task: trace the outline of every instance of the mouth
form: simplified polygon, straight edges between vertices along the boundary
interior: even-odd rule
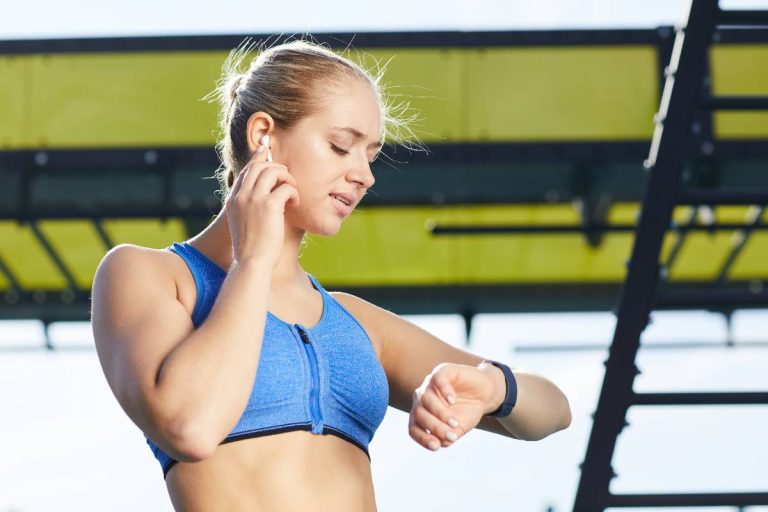
[[[342,197],[333,194],[329,194],[335,207],[336,207],[337,211],[345,216],[350,214],[353,208],[351,204],[347,202],[347,200]]]

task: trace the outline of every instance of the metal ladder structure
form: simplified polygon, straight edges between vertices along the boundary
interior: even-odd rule
[[[759,205],[763,207],[768,203],[768,190],[715,192],[706,189],[681,187],[682,177],[695,140],[694,117],[699,110],[768,110],[768,97],[714,97],[706,93],[709,47],[718,26],[727,25],[749,26],[768,25],[768,11],[722,11],[716,0],[690,0],[689,11],[676,30],[676,36],[669,66],[665,70],[665,81],[649,155],[644,165],[649,173],[626,279],[621,289],[616,311],[617,321],[614,336],[605,365],[606,369],[573,508],[574,512],[600,512],[610,507],[645,507],[744,506],[768,504],[768,492],[691,493],[683,494],[611,494],[609,486],[615,475],[612,462],[618,436],[627,425],[626,418],[629,407],[648,405],[768,405],[768,392],[636,393],[632,387],[639,370],[635,363],[641,336],[654,308],[734,308],[768,304],[765,294],[743,289],[720,290],[704,289],[679,290],[672,293],[658,286],[667,271],[660,261],[664,234],[672,227],[672,211],[677,204],[697,206],[738,205]]]

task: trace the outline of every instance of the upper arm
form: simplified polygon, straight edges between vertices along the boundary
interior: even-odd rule
[[[109,385],[122,408],[138,427],[164,450],[178,457],[167,438],[164,428],[168,425],[168,411],[163,410],[161,401],[154,395],[157,376],[163,361],[176,345],[194,329],[191,319],[186,309],[177,299],[175,283],[172,276],[157,262],[157,256],[140,247],[122,244],[109,251],[99,264],[93,281],[91,319],[98,357]]]
[[[411,410],[413,391],[422,384],[425,378],[440,363],[451,363],[478,366],[484,358],[451,345],[411,322],[395,314],[351,294],[334,292],[334,296],[365,326],[370,336],[376,339],[381,348],[380,360],[389,381],[389,405],[407,413]],[[496,418],[485,416],[478,425],[478,428],[510,437],[514,437]]]

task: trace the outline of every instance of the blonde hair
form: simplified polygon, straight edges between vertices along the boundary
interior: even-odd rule
[[[279,129],[287,130],[303,118],[321,110],[327,97],[317,92],[320,85],[341,85],[353,78],[369,84],[377,96],[382,114],[382,140],[388,143],[404,143],[408,138],[416,142],[408,148],[422,149],[410,125],[418,116],[409,114],[409,104],[394,105],[384,98],[384,87],[381,81],[385,69],[381,65],[375,73],[366,70],[360,65],[316,43],[301,39],[288,42],[262,50],[245,71],[241,71],[246,55],[256,46],[247,39],[231,52],[222,66],[222,75],[215,90],[205,98],[212,96],[218,100],[220,106],[218,119],[220,134],[216,147],[221,164],[214,174],[220,185],[219,197],[224,201],[237,175],[251,158],[247,140],[247,123],[253,113],[261,111],[270,115]]]

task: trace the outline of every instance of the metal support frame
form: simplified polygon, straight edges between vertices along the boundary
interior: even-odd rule
[[[717,21],[742,22],[740,15],[729,16],[719,9],[717,0],[691,0],[687,19],[678,27],[670,64],[665,70],[666,80],[647,165],[650,172],[627,276],[619,296],[616,328],[606,363],[606,370],[574,504],[573,512],[600,512],[609,507],[700,506],[768,504],[768,493],[752,493],[613,495],[610,491],[610,482],[616,475],[611,465],[618,436],[626,426],[626,414],[631,405],[679,405],[768,404],[768,393],[634,393],[634,380],[639,371],[635,364],[641,333],[647,326],[652,308],[662,304],[686,307],[732,304],[761,295],[762,301],[768,297],[760,290],[737,292],[730,296],[719,293],[708,296],[691,289],[678,295],[656,290],[661,277],[659,259],[664,235],[670,225],[672,213],[677,200],[696,198],[696,192],[677,197],[686,163],[691,155],[694,136],[691,126],[703,99],[690,91],[701,91],[707,68],[708,49]],[[762,98],[737,99],[709,98],[704,101],[704,108],[763,108]],[[698,199],[706,199],[708,204],[717,204],[719,198],[713,193],[699,192]],[[768,196],[760,196],[758,204],[766,204]]]

